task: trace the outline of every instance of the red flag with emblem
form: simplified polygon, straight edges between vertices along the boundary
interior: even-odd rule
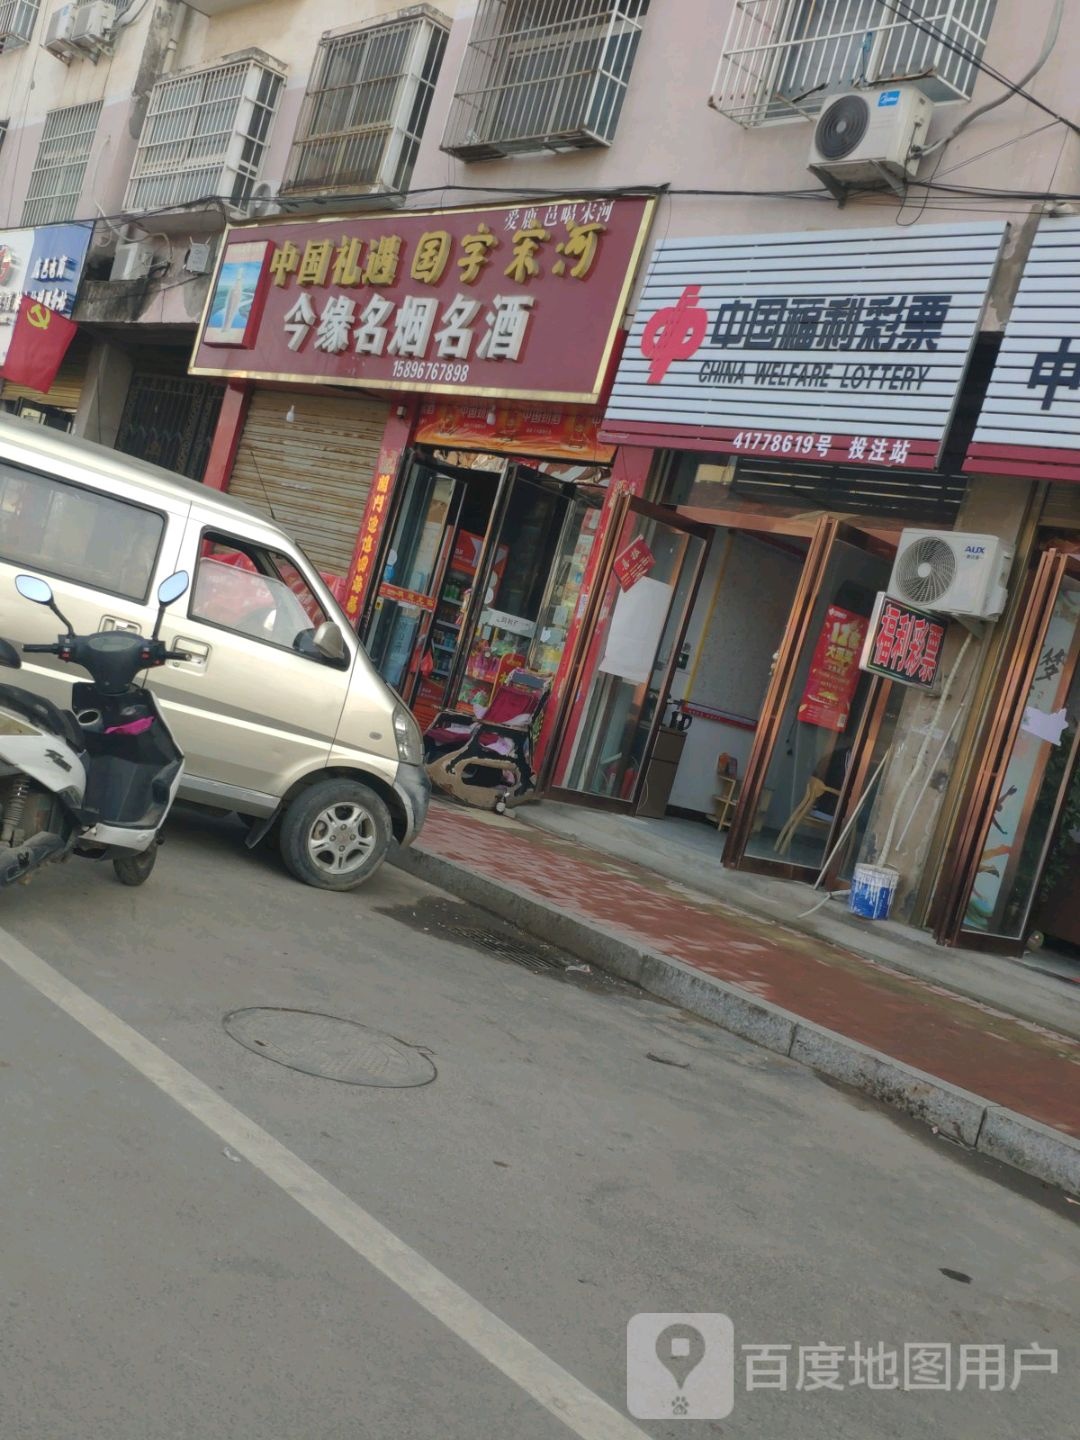
[[[51,388],[69,346],[78,328],[73,321],[27,296],[23,296],[16,317],[6,358],[0,369],[0,376],[6,381],[44,393]]]

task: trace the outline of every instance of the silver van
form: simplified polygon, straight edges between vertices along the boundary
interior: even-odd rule
[[[162,638],[187,655],[155,672],[154,693],[187,759],[180,797],[247,818],[249,846],[274,831],[284,863],[299,880],[326,889],[347,890],[361,883],[379,867],[392,840],[408,845],[424,821],[430,793],[418,725],[375,671],[345,616],[308,558],[277,525],[229,497],[113,451],[14,418],[0,417],[0,634],[34,643],[55,639],[56,621],[44,608],[28,606],[15,591],[15,575],[27,569],[48,578],[60,607],[80,634],[120,628],[150,634],[156,614],[156,585],[178,569],[193,576],[186,599],[167,613]],[[19,682],[63,706],[71,684],[60,663],[44,656],[43,663],[24,664]]]

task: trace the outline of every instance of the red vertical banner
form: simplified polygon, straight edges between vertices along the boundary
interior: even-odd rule
[[[387,419],[376,473],[372,481],[356,542],[343,607],[353,626],[357,624],[374,578],[374,568],[390,510],[394,482],[399,470],[402,456],[410,441],[415,414],[415,403],[396,407]]]
[[[846,729],[860,674],[859,661],[869,624],[867,618],[837,606],[829,606],[813,654],[809,672],[798,711],[799,721],[841,733]]]

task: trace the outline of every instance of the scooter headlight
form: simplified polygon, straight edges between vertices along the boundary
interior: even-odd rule
[[[404,706],[396,706],[393,713],[393,727],[400,760],[405,763],[420,765],[423,761],[423,744],[420,730],[414,718]]]

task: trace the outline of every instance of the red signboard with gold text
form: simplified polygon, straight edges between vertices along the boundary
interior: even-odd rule
[[[500,453],[522,454],[534,458],[563,459],[591,464],[608,464],[614,456],[614,447],[600,443],[597,437],[600,421],[600,410],[583,410],[477,401],[472,404],[448,400],[424,402],[414,438],[416,443],[455,449],[478,449]]]
[[[227,233],[197,342],[191,373],[463,395],[488,395],[595,405],[600,396],[653,209],[650,198],[545,202],[455,210],[254,224]]]
[[[859,661],[868,626],[867,618],[837,606],[829,606],[817,641],[798,713],[800,721],[840,733],[846,729],[860,674]]]

